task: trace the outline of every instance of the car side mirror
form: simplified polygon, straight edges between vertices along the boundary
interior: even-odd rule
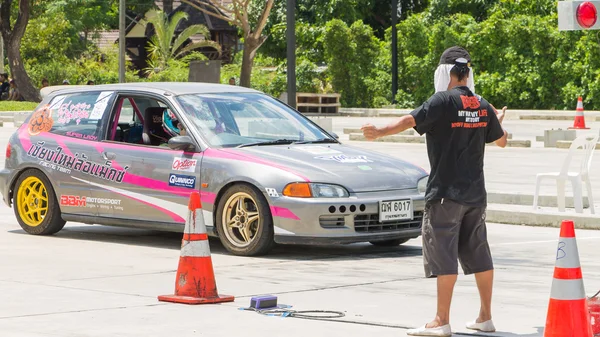
[[[339,135],[338,135],[334,132],[329,133],[334,137],[334,138],[339,140]]]
[[[174,150],[187,150],[196,148],[190,136],[185,135],[187,136],[176,136],[169,139],[168,144],[169,148],[173,149]]]

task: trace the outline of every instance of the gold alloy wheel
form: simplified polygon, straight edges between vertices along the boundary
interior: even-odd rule
[[[30,227],[37,227],[43,222],[48,211],[48,192],[43,182],[38,178],[34,176],[30,176],[23,181],[19,187],[17,194],[17,202],[18,212],[23,222]]]
[[[233,245],[239,248],[244,248],[251,244],[254,240],[259,232],[260,220],[260,214],[255,200],[248,194],[244,192],[237,192],[230,197],[225,204],[225,212],[223,212],[222,224],[225,228],[225,234],[229,242]]]

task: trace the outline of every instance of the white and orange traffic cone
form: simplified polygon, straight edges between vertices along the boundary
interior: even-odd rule
[[[564,220],[561,225],[560,237],[558,245],[555,267],[546,322],[544,334],[544,337],[593,337],[592,329],[584,287],[575,234],[574,222],[569,220]]]
[[[200,196],[199,192],[192,192],[190,196],[189,205],[188,218],[186,222],[182,243],[182,248],[177,272],[174,295],[168,295],[158,296],[158,300],[162,301],[189,304],[200,304],[230,302],[234,301],[234,296],[218,294],[214,273],[206,228],[204,221]]]
[[[569,129],[588,129],[590,128],[586,127],[585,121],[583,104],[581,95],[580,97],[579,95],[576,110],[576,115],[574,121],[573,127],[569,127]]]

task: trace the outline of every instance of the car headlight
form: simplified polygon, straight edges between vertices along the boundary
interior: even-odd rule
[[[342,187],[337,185],[317,183],[291,183],[286,186],[283,191],[283,195],[288,197],[311,198],[336,198],[349,197],[349,193],[346,189]]]
[[[418,181],[417,188],[419,193],[421,194],[425,194],[429,177],[430,176],[425,176]]]

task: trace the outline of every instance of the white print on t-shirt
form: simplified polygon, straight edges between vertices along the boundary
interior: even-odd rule
[[[488,115],[487,109],[483,109],[475,111],[458,110],[458,117],[464,118],[463,122],[452,123],[452,128],[472,128],[487,127],[487,122],[480,122],[480,117],[487,117]]]

